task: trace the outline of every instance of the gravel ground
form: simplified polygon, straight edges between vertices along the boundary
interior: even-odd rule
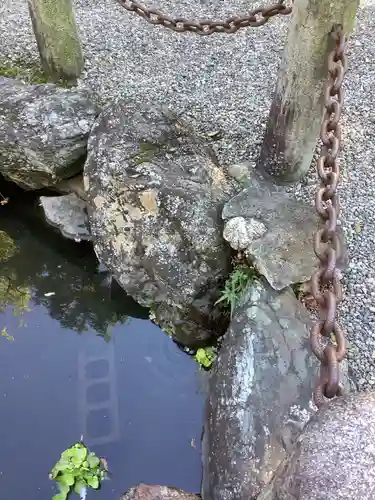
[[[189,34],[177,34],[159,27],[153,27],[126,11],[112,0],[76,0],[76,15],[86,60],[85,72],[78,86],[92,90],[101,103],[124,97],[167,105],[189,119],[194,128],[204,134],[220,131],[222,137],[214,144],[223,165],[242,160],[254,160],[257,156],[264,129],[288,23],[287,18],[279,18],[258,29],[244,29],[234,35],[215,35],[203,38]],[[349,72],[346,80],[347,94],[343,119],[343,133],[344,147],[342,156],[343,178],[341,188],[342,222],[348,241],[350,264],[344,280],[346,294],[341,309],[341,322],[347,331],[350,342],[350,360],[351,368],[360,389],[375,387],[375,172],[375,96],[372,90],[375,79],[375,0],[366,0],[359,11],[356,31],[350,43]],[[0,0],[0,57],[38,61],[38,55],[27,12],[26,0]],[[171,14],[179,14],[187,18],[210,18],[221,19],[234,13],[246,13],[249,0],[192,1],[157,0],[154,5]],[[298,197],[311,203],[316,183],[314,171],[295,190]]]

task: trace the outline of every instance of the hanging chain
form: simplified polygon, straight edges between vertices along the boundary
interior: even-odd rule
[[[137,14],[151,24],[163,26],[177,32],[192,32],[201,36],[207,36],[216,33],[236,33],[240,28],[262,26],[272,17],[278,15],[289,15],[292,11],[292,7],[288,7],[283,4],[284,0],[280,0],[279,2],[268,7],[262,7],[255,9],[245,16],[241,17],[233,16],[223,21],[214,21],[210,20],[196,21],[190,21],[180,17],[176,18],[172,18],[152,8],[148,8],[134,0],[117,0],[119,4],[129,11]]]
[[[317,163],[317,172],[321,182],[316,195],[315,205],[317,211],[324,223],[324,227],[316,232],[314,236],[314,250],[320,262],[319,268],[313,275],[311,279],[311,292],[319,306],[320,318],[314,323],[310,334],[312,350],[321,363],[319,376],[314,395],[315,402],[318,407],[322,405],[326,398],[330,399],[342,393],[339,383],[339,363],[346,357],[347,344],[344,334],[336,319],[336,308],[342,297],[341,274],[336,265],[340,254],[340,247],[337,229],[337,221],[339,214],[339,199],[336,191],[340,173],[338,155],[341,144],[341,130],[339,122],[343,104],[344,94],[342,83],[347,69],[346,38],[341,29],[332,34],[336,45],[328,57],[328,76],[324,96],[325,112],[321,128],[320,137],[323,145],[320,157]]]

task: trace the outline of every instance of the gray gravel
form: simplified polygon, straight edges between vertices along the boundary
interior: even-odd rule
[[[153,27],[126,11],[112,0],[76,0],[76,15],[86,59],[85,72],[78,86],[92,90],[101,104],[122,97],[160,103],[184,114],[196,129],[205,134],[221,130],[222,138],[213,144],[223,165],[246,159],[252,161],[256,158],[264,129],[288,23],[287,18],[279,18],[260,28],[242,30],[235,35],[214,35],[205,39],[191,34],[177,34],[158,27]],[[350,70],[346,81],[347,95],[345,112],[343,116],[343,180],[341,189],[342,223],[347,236],[351,263],[345,278],[346,295],[341,310],[341,319],[350,339],[350,359],[352,371],[361,389],[375,387],[375,171],[375,97],[372,91],[375,80],[375,0],[366,1],[361,8],[355,35],[350,44],[349,64]],[[0,57],[19,58],[38,62],[38,56],[29,19],[25,0],[0,0]],[[188,18],[213,18],[220,19],[233,13],[245,13],[250,4],[248,0],[223,0],[219,2],[182,0],[158,0],[154,5],[171,14],[179,14]],[[295,190],[298,197],[311,202],[316,184],[314,171]]]

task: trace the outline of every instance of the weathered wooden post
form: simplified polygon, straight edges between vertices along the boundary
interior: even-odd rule
[[[332,47],[330,33],[334,25],[342,25],[345,34],[349,35],[353,28],[359,0],[295,0],[294,4],[290,29],[278,76],[275,93],[271,107],[264,139],[258,163],[258,169],[271,176],[275,181],[284,182],[295,181],[304,176],[310,167],[320,128],[323,114],[323,88],[327,73],[327,56]]]
[[[43,68],[47,75],[55,81],[62,79],[68,81],[74,81],[79,75],[83,68],[83,57],[79,39],[71,0],[28,0],[29,10]]]

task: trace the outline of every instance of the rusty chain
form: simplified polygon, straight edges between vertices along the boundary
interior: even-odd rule
[[[151,24],[156,25],[161,25],[176,32],[192,32],[201,36],[207,36],[216,33],[227,33],[229,34],[237,32],[239,29],[247,27],[256,27],[264,25],[272,17],[278,15],[287,15],[291,13],[293,7],[287,7],[282,0],[268,7],[262,7],[255,9],[245,16],[233,16],[223,21],[201,20],[203,21],[191,21],[181,17],[173,18],[157,10],[145,6],[134,0],[117,0],[119,4],[129,11],[137,14]]]
[[[341,29],[336,29],[332,34],[335,46],[328,56],[328,76],[324,96],[324,103],[325,111],[320,134],[323,145],[321,153],[317,163],[317,172],[321,182],[316,195],[315,206],[319,215],[324,222],[324,226],[314,234],[314,251],[319,260],[319,267],[313,274],[311,280],[311,292],[319,307],[320,317],[313,325],[310,336],[312,351],[320,362],[320,371],[314,395],[315,404],[319,407],[323,404],[326,398],[331,399],[343,393],[339,384],[339,363],[346,357],[347,345],[344,333],[337,321],[336,316],[337,305],[342,297],[341,274],[337,267],[337,262],[340,255],[340,245],[337,226],[337,222],[339,214],[339,199],[337,193],[337,188],[340,172],[338,158],[341,142],[341,130],[339,122],[343,104],[344,94],[342,84],[347,68],[346,48],[347,44],[345,36]]]

